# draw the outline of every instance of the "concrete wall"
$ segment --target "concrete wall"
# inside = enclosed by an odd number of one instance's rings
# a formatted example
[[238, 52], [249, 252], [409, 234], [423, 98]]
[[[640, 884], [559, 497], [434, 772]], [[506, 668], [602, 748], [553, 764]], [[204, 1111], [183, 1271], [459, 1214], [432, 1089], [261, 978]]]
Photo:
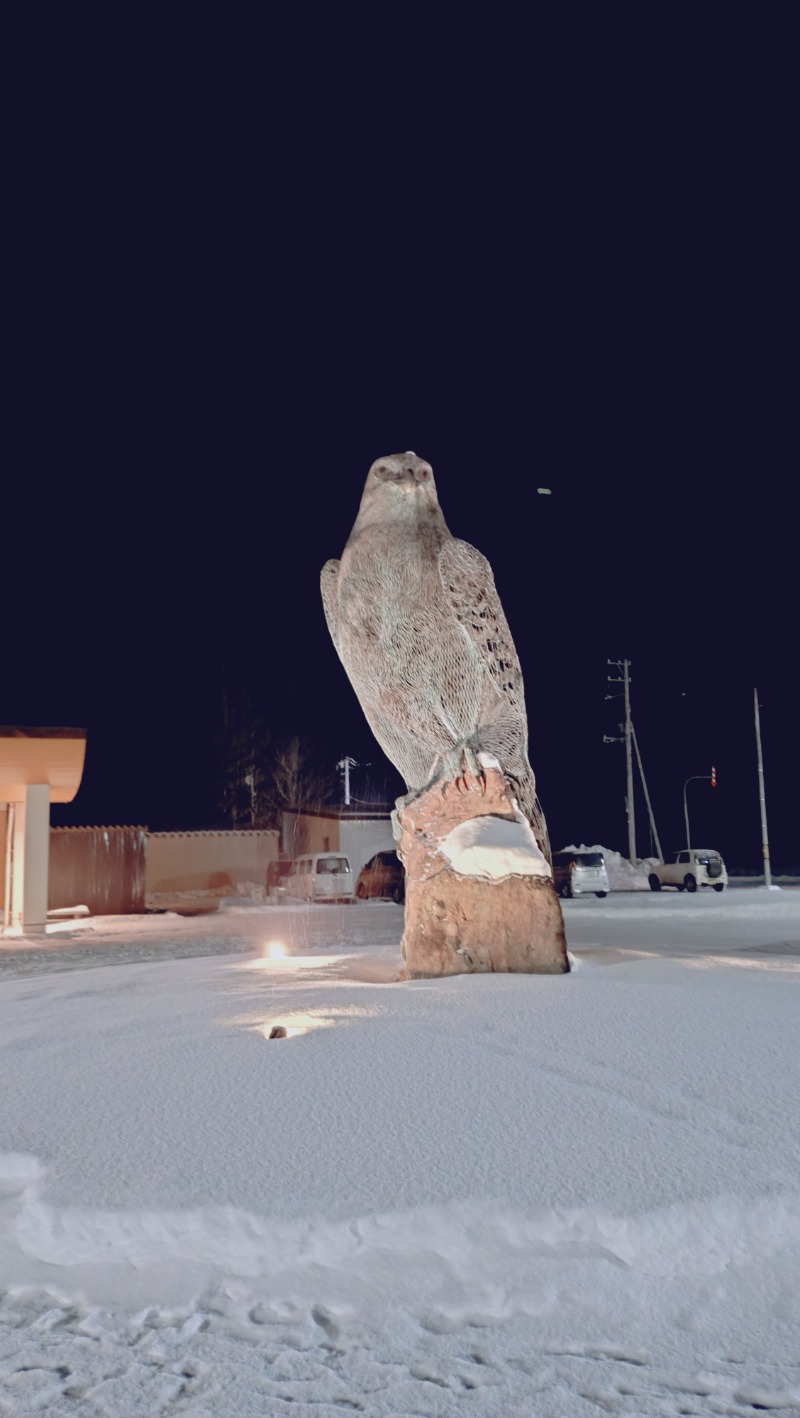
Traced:
[[307, 854], [328, 851], [338, 851], [341, 847], [339, 817], [324, 817], [311, 814], [283, 813], [282, 834], [283, 850], [288, 857], [294, 858]]
[[148, 894], [233, 887], [238, 883], [250, 882], [265, 885], [267, 865], [278, 857], [279, 833], [273, 830], [251, 831], [220, 831], [210, 832], [149, 833], [147, 845], [146, 890]]

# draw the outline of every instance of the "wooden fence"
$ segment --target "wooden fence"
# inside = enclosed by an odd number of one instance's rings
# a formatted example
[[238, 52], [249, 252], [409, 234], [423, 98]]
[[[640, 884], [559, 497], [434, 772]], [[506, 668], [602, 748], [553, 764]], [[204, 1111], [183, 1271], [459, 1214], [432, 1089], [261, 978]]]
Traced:
[[143, 827], [114, 826], [108, 827], [51, 828], [48, 888], [48, 910], [85, 905], [93, 916], [138, 913], [145, 911], [147, 829]]

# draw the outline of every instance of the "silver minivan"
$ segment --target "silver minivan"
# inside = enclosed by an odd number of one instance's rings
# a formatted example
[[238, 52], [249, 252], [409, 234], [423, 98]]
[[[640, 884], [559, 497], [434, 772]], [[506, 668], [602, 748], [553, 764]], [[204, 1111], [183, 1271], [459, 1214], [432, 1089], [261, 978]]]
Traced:
[[606, 897], [610, 888], [607, 870], [602, 852], [583, 850], [567, 850], [553, 855], [553, 878], [556, 889], [561, 897], [570, 898], [585, 894], [592, 894], [601, 898]]
[[334, 852], [325, 852], [300, 856], [292, 864], [292, 871], [285, 881], [287, 894], [311, 902], [336, 901], [355, 901], [355, 883], [349, 860], [345, 854]]

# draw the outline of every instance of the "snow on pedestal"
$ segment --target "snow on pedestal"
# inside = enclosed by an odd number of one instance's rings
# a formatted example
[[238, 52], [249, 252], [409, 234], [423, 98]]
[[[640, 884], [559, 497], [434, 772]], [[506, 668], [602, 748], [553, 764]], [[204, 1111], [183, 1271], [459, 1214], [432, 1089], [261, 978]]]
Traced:
[[397, 800], [398, 852], [407, 870], [403, 954], [409, 978], [480, 972], [561, 973], [569, 971], [561, 909], [548, 864], [537, 845], [528, 822], [519, 811], [512, 788], [496, 761], [482, 755], [485, 792], [474, 778], [467, 778], [468, 789], [440, 781], [413, 798]]

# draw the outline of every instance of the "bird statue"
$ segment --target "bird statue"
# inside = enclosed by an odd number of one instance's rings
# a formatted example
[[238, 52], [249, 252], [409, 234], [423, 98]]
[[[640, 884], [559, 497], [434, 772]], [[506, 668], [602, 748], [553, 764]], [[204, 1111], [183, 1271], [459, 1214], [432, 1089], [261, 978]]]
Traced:
[[370, 467], [356, 520], [340, 560], [327, 560], [321, 575], [322, 600], [331, 637], [376, 739], [404, 779], [410, 794], [421, 792], [440, 780], [466, 792], [470, 774], [477, 788], [485, 781], [479, 754], [494, 755], [514, 788], [517, 802], [547, 860], [550, 856], [547, 831], [527, 753], [527, 724], [521, 668], [488, 560], [469, 543], [452, 536], [444, 520], [430, 463], [410, 452], [381, 457]]

